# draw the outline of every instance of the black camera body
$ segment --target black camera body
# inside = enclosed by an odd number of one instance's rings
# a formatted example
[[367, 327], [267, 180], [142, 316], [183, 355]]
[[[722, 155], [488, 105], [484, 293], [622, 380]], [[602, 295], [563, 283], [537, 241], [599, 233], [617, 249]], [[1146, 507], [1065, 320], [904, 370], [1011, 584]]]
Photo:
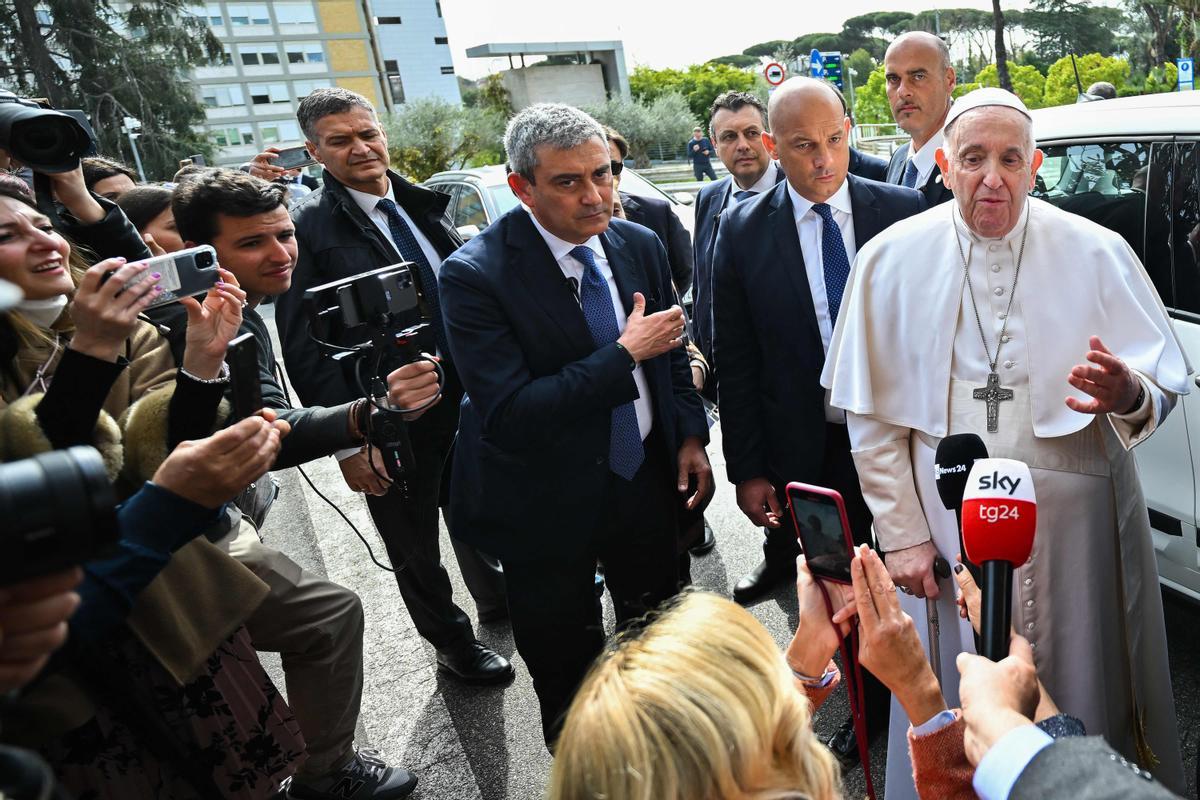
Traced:
[[31, 458], [0, 464], [0, 519], [5, 520], [0, 530], [0, 587], [69, 568], [90, 560], [117, 541], [116, 495], [101, 457], [92, 447], [74, 447], [40, 454]]
[[68, 172], [78, 167], [82, 158], [95, 153], [94, 137], [82, 112], [72, 111], [66, 112], [47, 108], [33, 100], [18, 97], [10, 92], [0, 90], [0, 146], [23, 164], [40, 173], [57, 173]]

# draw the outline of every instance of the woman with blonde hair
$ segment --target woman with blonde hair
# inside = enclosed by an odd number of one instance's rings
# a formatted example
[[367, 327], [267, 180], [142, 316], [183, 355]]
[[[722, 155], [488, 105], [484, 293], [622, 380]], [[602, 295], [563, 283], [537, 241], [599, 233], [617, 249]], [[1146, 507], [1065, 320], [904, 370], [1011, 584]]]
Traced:
[[727, 599], [705, 592], [687, 592], [669, 603], [644, 628], [624, 634], [593, 667], [572, 703], [557, 747], [549, 794], [551, 800], [836, 800], [842, 797], [839, 771], [832, 756], [811, 730], [811, 714], [837, 686], [840, 677], [831, 658], [855, 615], [860, 619], [860, 661], [893, 691], [915, 727], [909, 733], [918, 793], [928, 798], [972, 798], [971, 767], [964, 752], [962, 715], [948, 711], [911, 620], [900, 611], [894, 588], [878, 555], [863, 547], [852, 562], [853, 586], [827, 585], [834, 615], [831, 623], [822, 593], [801, 557], [798, 562], [799, 627], [784, 656], [764, 627], [746, 610]]

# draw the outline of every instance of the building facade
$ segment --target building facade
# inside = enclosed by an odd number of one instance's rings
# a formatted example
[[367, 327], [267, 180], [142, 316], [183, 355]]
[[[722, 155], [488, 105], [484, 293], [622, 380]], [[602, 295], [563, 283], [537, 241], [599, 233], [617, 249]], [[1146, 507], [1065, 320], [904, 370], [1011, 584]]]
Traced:
[[[275, 0], [253, 3], [220, 0], [197, 7], [225, 49], [221, 62], [197, 69], [192, 77], [206, 112], [205, 130], [217, 148], [216, 164], [242, 164], [270, 145], [281, 148], [303, 144], [304, 138], [295, 119], [299, 102], [315, 88], [340, 86], [362, 94], [383, 111], [409, 99], [437, 94], [458, 103], [460, 98], [437, 0]], [[448, 80], [453, 94], [444, 89]]]

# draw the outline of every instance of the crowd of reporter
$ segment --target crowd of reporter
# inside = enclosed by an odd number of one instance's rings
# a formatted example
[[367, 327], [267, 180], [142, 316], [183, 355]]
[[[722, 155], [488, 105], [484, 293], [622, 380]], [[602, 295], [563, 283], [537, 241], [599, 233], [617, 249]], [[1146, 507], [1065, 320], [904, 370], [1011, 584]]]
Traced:
[[[353, 743], [362, 689], [362, 609], [354, 592], [308, 573], [260, 540], [257, 529], [275, 491], [268, 470], [362, 447], [371, 410], [362, 398], [294, 409], [284, 391], [269, 334], [255, 307], [288, 289], [277, 273], [294, 269], [299, 253], [286, 193], [297, 175], [272, 168], [267, 154], [252, 169], [272, 182], [237, 171], [187, 167], [168, 185], [139, 185], [135, 174], [116, 162], [96, 158], [51, 179], [58, 218], [51, 219], [24, 180], [0, 176], [0, 276], [25, 294], [0, 323], [0, 458], [7, 463], [79, 445], [96, 447], [120, 496], [117, 545], [77, 567], [0, 588], [0, 691], [9, 693], [0, 713], [0, 740], [41, 754], [67, 797], [247, 798], [404, 797], [417, 778]], [[689, 590], [623, 632], [593, 664], [571, 703], [556, 744], [549, 793], [553, 799], [841, 797], [839, 767], [811, 729], [811, 716], [843, 679], [832, 657], [852, 625], [861, 633], [859, 662], [894, 693], [909, 718], [915, 782], [922, 798], [1060, 796], [1084, 780], [1104, 797], [1170, 797], [1165, 790], [1123, 766], [1100, 740], [1067, 737], [1080, 732], [1040, 687], [1027, 643], [1015, 636], [1010, 657], [998, 663], [960, 656], [962, 709], [949, 709], [880, 558], [865, 546], [854, 553], [851, 588], [831, 586], [832, 622], [821, 589], [799, 560], [799, 626], [784, 654], [749, 612], [718, 596]], [[221, 255], [221, 281], [203, 296], [152, 309], [161, 274], [141, 275], [142, 261], [196, 244], [212, 244]], [[229, 341], [244, 332], [253, 334], [265, 409], [231, 424], [225, 354]], [[511, 666], [480, 654], [464, 615], [448, 600], [444, 629], [462, 629], [439, 666], [492, 683], [511, 677]], [[393, 385], [393, 403], [418, 406], [437, 388], [432, 366], [413, 365]], [[283, 652], [288, 703], [265, 673], [255, 651]], [[37, 775], [31, 755], [8, 749], [0, 757], [0, 777]], [[978, 594], [968, 572], [959, 570], [963, 614], [978, 623]], [[361, 489], [382, 497], [390, 490], [377, 464], [363, 463]], [[1015, 775], [1004, 773], [1018, 739], [1035, 752]], [[698, 390], [708, 374], [703, 356], [694, 351], [691, 377]], [[488, 597], [489, 561], [478, 562], [479, 599]], [[699, 539], [702, 509], [689, 504], [687, 521]], [[396, 548], [394, 564], [433, 555]], [[432, 453], [449, 446], [438, 428], [428, 445]], [[464, 569], [480, 555], [455, 548]], [[671, 262], [677, 284], [691, 267]], [[416, 591], [398, 579], [412, 610]], [[436, 496], [441, 468], [424, 490]], [[614, 131], [614, 160], [625, 155]]]

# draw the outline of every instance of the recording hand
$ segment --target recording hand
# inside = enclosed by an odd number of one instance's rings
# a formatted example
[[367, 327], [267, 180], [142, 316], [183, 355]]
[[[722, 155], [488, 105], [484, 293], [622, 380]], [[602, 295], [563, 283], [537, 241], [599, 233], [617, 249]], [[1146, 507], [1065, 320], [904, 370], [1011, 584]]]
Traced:
[[684, 316], [682, 309], [677, 304], [665, 310], [645, 315], [645, 297], [640, 293], [634, 293], [634, 308], [628, 317], [624, 331], [617, 342], [625, 348], [638, 364], [683, 345]]
[[261, 153], [255, 156], [250, 163], [249, 171], [251, 175], [267, 181], [273, 181], [285, 176], [286, 170], [274, 165], [273, 161], [278, 157], [279, 148], [273, 147], [268, 147]]
[[[438, 374], [434, 363], [423, 359], [405, 365], [391, 372], [387, 377], [389, 403], [395, 408], [417, 408], [437, 398], [433, 404], [440, 403]], [[425, 410], [403, 415], [404, 419], [410, 421], [418, 419]]]
[[377, 449], [371, 447], [371, 457], [369, 461], [365, 450], [338, 462], [346, 484], [352, 491], [377, 496], [386, 494], [392, 482], [387, 477], [386, 468]]
[[106, 215], [104, 208], [98, 203], [87, 188], [83, 175], [81, 164], [73, 170], [61, 173], [46, 173], [58, 201], [82, 224], [94, 224], [103, 220]]
[[206, 508], [217, 508], [232, 499], [243, 489], [270, 469], [278, 454], [282, 437], [290, 429], [286, 422], [276, 420], [273, 412], [265, 410], [262, 415], [249, 417], [204, 439], [182, 442], [167, 456], [152, 478], [154, 484]]
[[100, 261], [87, 270], [80, 281], [70, 307], [71, 316], [76, 328], [69, 348], [101, 360], [115, 362], [123, 350], [126, 341], [137, 325], [137, 317], [162, 290], [158, 285], [160, 276], [155, 273], [129, 285], [132, 280], [146, 269], [143, 262], [128, 264], [122, 257]]
[[966, 729], [964, 739], [966, 753], [971, 763], [977, 766], [984, 755], [1002, 737], [1015, 728], [1031, 724], [1040, 700], [1039, 685], [1029, 642], [1015, 635], [1010, 642], [1010, 655], [997, 663], [973, 654], [959, 653], [957, 660], [960, 677], [959, 692]]
[[188, 318], [185, 348], [182, 367], [190, 374], [205, 380], [211, 380], [219, 375], [229, 342], [235, 338], [242, 323], [242, 313], [246, 300], [246, 294], [238, 285], [235, 276], [227, 270], [219, 269], [221, 280], [207, 292], [203, 302], [190, 297], [183, 298], [180, 303], [186, 309]]
[[35, 678], [45, 665], [51, 654], [65, 642], [67, 635], [67, 621], [79, 605], [80, 597], [72, 591], [83, 577], [78, 567], [61, 572], [29, 580], [0, 589], [0, 694], [21, 688]]
[[831, 621], [821, 588], [808, 569], [805, 556], [797, 557], [797, 581], [796, 586], [799, 608], [799, 625], [784, 655], [793, 672], [814, 678], [822, 675], [827, 664], [837, 650], [842, 639], [849, 634], [853, 613], [853, 592], [851, 587], [830, 582], [825, 583], [831, 602], [836, 622]]

